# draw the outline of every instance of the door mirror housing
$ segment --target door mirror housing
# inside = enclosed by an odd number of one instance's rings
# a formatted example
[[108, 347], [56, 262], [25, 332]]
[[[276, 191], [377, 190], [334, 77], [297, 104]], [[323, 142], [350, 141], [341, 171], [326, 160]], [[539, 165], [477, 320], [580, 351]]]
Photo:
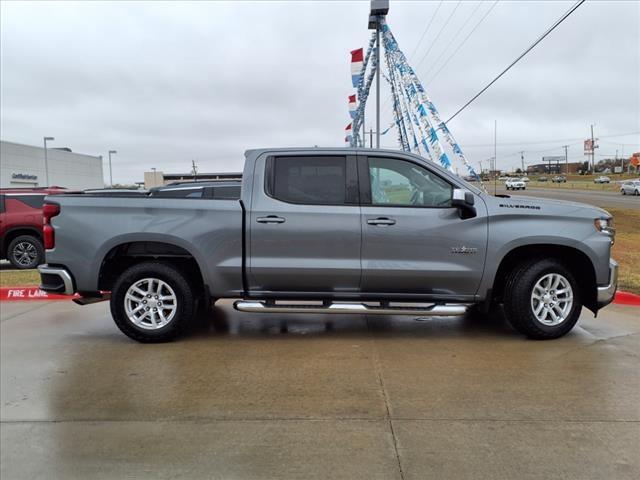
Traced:
[[476, 217], [476, 210], [474, 206], [475, 202], [475, 198], [472, 192], [464, 189], [455, 188], [453, 191], [451, 206], [458, 208], [460, 214], [460, 218], [464, 219]]

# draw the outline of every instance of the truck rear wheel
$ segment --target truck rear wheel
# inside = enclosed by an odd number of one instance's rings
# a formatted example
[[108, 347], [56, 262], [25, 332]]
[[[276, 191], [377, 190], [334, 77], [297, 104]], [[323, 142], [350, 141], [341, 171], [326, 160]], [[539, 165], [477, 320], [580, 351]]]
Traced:
[[137, 341], [144, 343], [154, 343], [170, 341], [182, 333], [192, 320], [195, 308], [195, 298], [192, 286], [180, 270], [168, 264], [157, 262], [145, 262], [130, 267], [119, 276], [113, 288], [110, 302], [111, 314], [117, 326], [124, 334]]
[[555, 259], [538, 259], [524, 263], [513, 270], [507, 279], [504, 291], [504, 310], [507, 319], [515, 329], [532, 339], [551, 339], [563, 336], [573, 328], [579, 318], [581, 311], [580, 291], [573, 275], [562, 263]]

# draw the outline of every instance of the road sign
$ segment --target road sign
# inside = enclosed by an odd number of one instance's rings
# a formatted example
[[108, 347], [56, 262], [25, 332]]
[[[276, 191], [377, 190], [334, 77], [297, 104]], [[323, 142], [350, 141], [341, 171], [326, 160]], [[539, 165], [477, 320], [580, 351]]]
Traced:
[[542, 157], [543, 162], [563, 162], [565, 161], [565, 157], [563, 156], [545, 156], [547, 157]]
[[588, 139], [584, 141], [584, 154], [586, 155], [590, 155], [593, 151], [593, 143], [591, 139]]

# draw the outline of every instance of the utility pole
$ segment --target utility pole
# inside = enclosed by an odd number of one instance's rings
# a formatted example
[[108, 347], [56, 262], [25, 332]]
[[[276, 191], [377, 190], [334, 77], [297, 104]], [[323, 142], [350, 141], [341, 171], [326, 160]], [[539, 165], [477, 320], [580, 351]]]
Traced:
[[524, 162], [524, 151], [520, 151], [521, 157], [521, 169], [523, 174], [525, 173]]
[[594, 136], [594, 126], [595, 125], [591, 124], [591, 146], [592, 166], [592, 173], [595, 174], [595, 150], [596, 148]]
[[567, 175], [569, 174], [568, 159], [568, 145], [564, 145], [563, 147], [565, 151], [565, 160], [566, 170], [565, 174]]
[[496, 195], [497, 191], [497, 176], [498, 178], [496, 165], [497, 163], [497, 120], [494, 120], [494, 169], [493, 167], [494, 173], [494, 195]]
[[376, 148], [380, 148], [380, 74], [382, 62], [380, 55], [380, 23], [388, 13], [389, 9], [389, 0], [371, 0], [371, 5], [368, 26], [370, 30], [376, 29], [376, 59], [377, 63], [376, 68]]
[[197, 166], [194, 159], [193, 161], [192, 159], [192, 173], [194, 177], [194, 181], [198, 182], [197, 181], [197, 175], [198, 171], [197, 170]]
[[[363, 148], [366, 148], [366, 136], [365, 117], [365, 108], [363, 108], [362, 121], [362, 136], [363, 134], [362, 144]], [[371, 148], [371, 143], [370, 146]]]

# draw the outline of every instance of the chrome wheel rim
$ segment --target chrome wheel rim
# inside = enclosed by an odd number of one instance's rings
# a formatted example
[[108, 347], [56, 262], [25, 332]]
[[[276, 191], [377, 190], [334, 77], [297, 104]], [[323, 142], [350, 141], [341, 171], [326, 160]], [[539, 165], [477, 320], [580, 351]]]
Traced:
[[32, 243], [28, 242], [21, 242], [14, 246], [12, 254], [14, 259], [19, 265], [24, 266], [28, 266], [34, 264], [36, 261], [38, 254], [36, 247]]
[[573, 303], [573, 293], [572, 288], [568, 280], [562, 275], [555, 273], [550, 273], [540, 278], [534, 286], [531, 296], [531, 307], [534, 315], [539, 322], [547, 326], [555, 326], [564, 322], [571, 311]]
[[125, 295], [124, 305], [126, 314], [129, 320], [137, 327], [148, 330], [156, 330], [162, 328], [171, 322], [176, 313], [177, 307], [177, 298], [173, 289], [165, 282], [156, 278], [145, 278], [137, 281], [129, 287]]

